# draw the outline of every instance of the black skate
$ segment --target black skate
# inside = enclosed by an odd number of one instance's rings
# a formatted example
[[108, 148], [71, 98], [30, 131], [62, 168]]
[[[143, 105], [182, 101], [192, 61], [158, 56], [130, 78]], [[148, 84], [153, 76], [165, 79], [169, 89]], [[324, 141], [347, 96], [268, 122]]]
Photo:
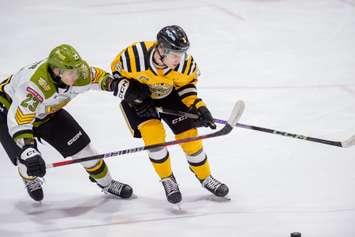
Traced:
[[228, 194], [229, 190], [229, 189], [227, 185], [221, 182], [216, 179], [211, 175], [204, 180], [202, 182], [201, 180], [202, 186], [215, 195], [219, 197], [224, 197]]
[[44, 196], [42, 187], [43, 183], [43, 179], [37, 177], [33, 179], [28, 179], [22, 178], [24, 182], [28, 193], [31, 198], [35, 201], [39, 201], [43, 200]]
[[162, 183], [164, 188], [167, 200], [171, 203], [175, 204], [181, 202], [182, 198], [181, 193], [179, 189], [178, 185], [174, 176], [172, 175], [168, 177], [161, 180]]
[[113, 195], [117, 197], [122, 197], [120, 198], [126, 199], [131, 197], [133, 193], [133, 190], [131, 186], [127, 184], [114, 180], [111, 181], [109, 185], [105, 186], [98, 184], [96, 180], [90, 176], [89, 175], [90, 180], [95, 183], [101, 188], [104, 193]]

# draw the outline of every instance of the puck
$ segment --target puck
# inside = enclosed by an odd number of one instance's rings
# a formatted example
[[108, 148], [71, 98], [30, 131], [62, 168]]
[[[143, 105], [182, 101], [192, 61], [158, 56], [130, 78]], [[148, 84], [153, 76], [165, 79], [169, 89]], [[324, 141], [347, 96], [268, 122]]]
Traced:
[[301, 233], [299, 232], [293, 232], [293, 234], [292, 232], [290, 236], [293, 237], [301, 237]]

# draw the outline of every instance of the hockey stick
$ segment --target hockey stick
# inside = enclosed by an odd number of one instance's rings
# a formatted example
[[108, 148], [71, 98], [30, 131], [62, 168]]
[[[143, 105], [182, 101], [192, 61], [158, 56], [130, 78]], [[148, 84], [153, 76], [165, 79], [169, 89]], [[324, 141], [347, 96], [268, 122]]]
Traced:
[[50, 168], [68, 165], [81, 162], [100, 159], [105, 158], [138, 152], [151, 149], [179, 144], [193, 141], [222, 136], [226, 135], [230, 133], [237, 123], [243, 112], [245, 106], [243, 101], [237, 101], [233, 108], [232, 112], [229, 119], [225, 122], [225, 126], [221, 129], [215, 132], [199, 136], [176, 140], [170, 141], [163, 143], [125, 149], [117, 151], [106, 153], [81, 158], [77, 159], [71, 159], [53, 163], [46, 165], [46, 168]]
[[[310, 141], [318, 143], [340, 147], [346, 148], [355, 145], [355, 135], [351, 136], [351, 137], [344, 141], [334, 141], [317, 138], [304, 136], [304, 135], [295, 134], [276, 130], [272, 129], [266, 128], [250, 125], [239, 123], [238, 122], [235, 126], [247, 129], [259, 131], [267, 133], [275, 134], [293, 138]], [[177, 111], [159, 107], [158, 106], [157, 110], [159, 113], [170, 114], [170, 115], [183, 116], [193, 119], [197, 119], [198, 115], [191, 113], [181, 111]], [[220, 119], [214, 119], [216, 123], [223, 124], [227, 123], [225, 122], [227, 121]]]

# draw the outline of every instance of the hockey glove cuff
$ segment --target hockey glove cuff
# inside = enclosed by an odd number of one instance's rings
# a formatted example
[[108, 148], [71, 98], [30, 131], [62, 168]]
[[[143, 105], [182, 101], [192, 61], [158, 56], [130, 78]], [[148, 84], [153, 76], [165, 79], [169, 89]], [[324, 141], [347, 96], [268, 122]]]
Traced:
[[194, 122], [195, 126], [197, 127], [201, 127], [201, 126], [205, 127], [209, 127], [212, 129], [216, 129], [216, 125], [212, 116], [210, 112], [207, 108], [208, 107], [203, 106], [196, 108], [193, 106], [192, 106], [189, 111], [190, 112], [197, 114], [199, 116]]
[[32, 176], [43, 177], [46, 173], [46, 166], [44, 161], [40, 153], [35, 147], [31, 146], [27, 146], [23, 148], [19, 158], [18, 159], [18, 164], [20, 172], [29, 175], [27, 176]]
[[110, 88], [113, 92], [114, 96], [117, 96], [122, 99], [126, 100], [129, 104], [136, 103], [141, 103], [146, 99], [150, 97], [150, 91], [148, 86], [137, 81], [133, 79], [120, 78], [118, 79], [113, 79], [110, 84]]

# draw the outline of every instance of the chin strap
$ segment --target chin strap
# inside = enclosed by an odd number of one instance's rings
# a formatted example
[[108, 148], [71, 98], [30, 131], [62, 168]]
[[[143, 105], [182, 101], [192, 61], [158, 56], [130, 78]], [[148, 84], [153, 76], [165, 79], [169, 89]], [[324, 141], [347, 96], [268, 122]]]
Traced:
[[[163, 67], [169, 67], [163, 62], [165, 61], [163, 61], [166, 56], [167, 55], [162, 55], [159, 50], [158, 47], [158, 45], [155, 50], [157, 53], [159, 57], [159, 60], [163, 63]], [[153, 61], [156, 65], [160, 66], [162, 65], [159, 65], [155, 60], [153, 56]]]

